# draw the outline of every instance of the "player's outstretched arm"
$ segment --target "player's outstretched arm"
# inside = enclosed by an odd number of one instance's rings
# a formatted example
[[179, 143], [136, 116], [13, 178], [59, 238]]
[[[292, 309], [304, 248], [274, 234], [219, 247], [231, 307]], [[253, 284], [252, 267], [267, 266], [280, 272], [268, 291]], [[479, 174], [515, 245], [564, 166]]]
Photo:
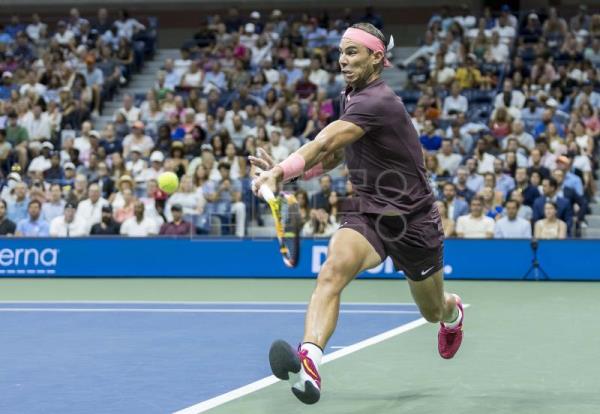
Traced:
[[335, 167], [340, 160], [339, 156], [344, 147], [361, 138], [365, 133], [363, 129], [353, 123], [341, 120], [337, 120], [330, 124], [321, 131], [314, 140], [304, 145], [282, 162], [269, 170], [262, 173], [253, 181], [253, 189], [256, 194], [262, 184], [267, 184], [274, 191], [280, 182], [290, 180], [307, 172], [309, 176], [313, 168], [319, 171], [323, 171], [325, 167]]

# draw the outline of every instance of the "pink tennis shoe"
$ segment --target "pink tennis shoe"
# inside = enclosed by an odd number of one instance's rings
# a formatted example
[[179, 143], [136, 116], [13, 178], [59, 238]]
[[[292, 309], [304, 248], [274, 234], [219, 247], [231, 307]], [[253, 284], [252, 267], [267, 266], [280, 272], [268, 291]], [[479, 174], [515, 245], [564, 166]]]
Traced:
[[459, 295], [455, 295], [457, 305], [461, 312], [461, 319], [458, 325], [453, 328], [448, 328], [442, 323], [440, 323], [440, 329], [438, 333], [438, 348], [440, 356], [445, 359], [451, 359], [457, 352], [461, 345], [463, 337], [463, 330], [464, 312], [462, 303]]

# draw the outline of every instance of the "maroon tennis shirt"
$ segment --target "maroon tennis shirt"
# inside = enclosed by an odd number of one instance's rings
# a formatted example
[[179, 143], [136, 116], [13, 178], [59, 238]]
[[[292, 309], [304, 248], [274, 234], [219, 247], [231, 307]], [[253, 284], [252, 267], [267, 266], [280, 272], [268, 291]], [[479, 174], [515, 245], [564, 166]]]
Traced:
[[429, 213], [435, 200], [427, 179], [419, 137], [401, 100], [387, 85], [381, 77], [358, 91], [348, 87], [342, 96], [340, 120], [351, 122], [364, 130], [365, 135], [353, 143], [345, 147], [345, 156], [350, 175], [350, 179], [358, 197], [352, 204], [356, 212], [396, 215], [402, 215], [407, 219]]

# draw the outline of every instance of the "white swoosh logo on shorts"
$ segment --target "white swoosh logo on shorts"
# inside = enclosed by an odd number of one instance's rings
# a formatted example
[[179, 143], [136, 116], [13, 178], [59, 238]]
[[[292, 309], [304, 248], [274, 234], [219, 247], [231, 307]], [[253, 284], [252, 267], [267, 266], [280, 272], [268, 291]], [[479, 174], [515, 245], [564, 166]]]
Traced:
[[421, 275], [423, 276], [427, 274], [428, 272], [432, 270], [434, 266], [431, 267], [423, 271], [421, 271]]

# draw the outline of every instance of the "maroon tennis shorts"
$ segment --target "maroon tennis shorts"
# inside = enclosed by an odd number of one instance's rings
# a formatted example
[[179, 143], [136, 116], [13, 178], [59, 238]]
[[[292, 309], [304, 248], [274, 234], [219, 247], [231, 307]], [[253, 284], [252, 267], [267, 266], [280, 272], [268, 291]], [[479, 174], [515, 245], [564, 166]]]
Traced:
[[386, 257], [390, 256], [397, 270], [402, 270], [408, 278], [414, 281], [421, 281], [443, 268], [443, 243], [444, 235], [440, 217], [436, 207], [432, 205], [432, 210], [428, 213], [406, 218], [405, 216], [387, 216], [369, 213], [347, 212], [343, 215], [340, 228], [349, 228], [357, 231], [363, 235], [375, 249], [384, 261]]

